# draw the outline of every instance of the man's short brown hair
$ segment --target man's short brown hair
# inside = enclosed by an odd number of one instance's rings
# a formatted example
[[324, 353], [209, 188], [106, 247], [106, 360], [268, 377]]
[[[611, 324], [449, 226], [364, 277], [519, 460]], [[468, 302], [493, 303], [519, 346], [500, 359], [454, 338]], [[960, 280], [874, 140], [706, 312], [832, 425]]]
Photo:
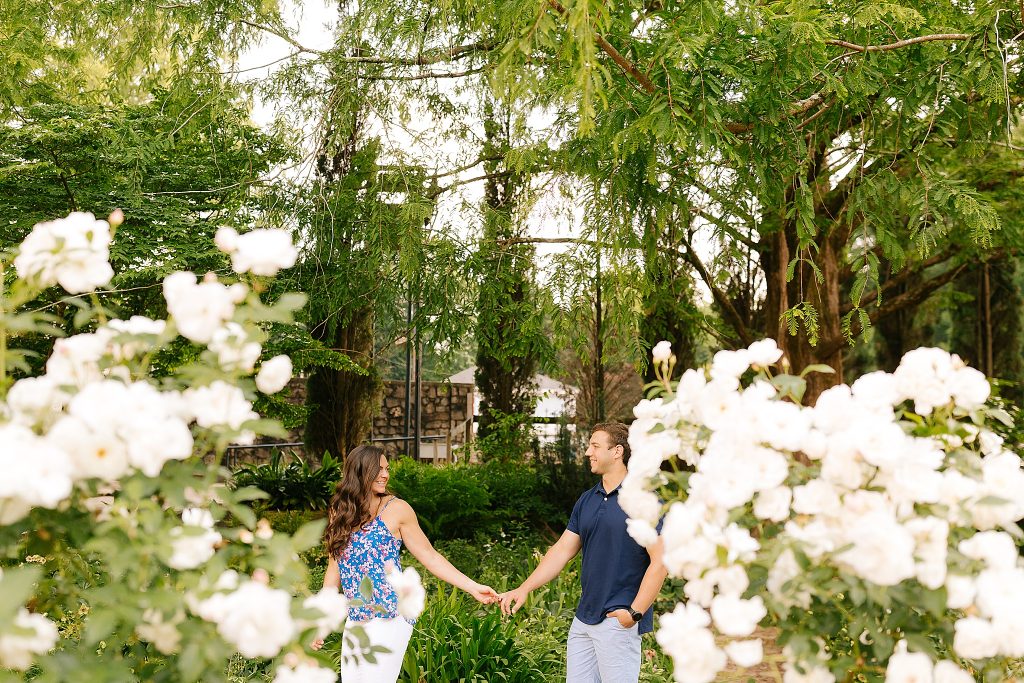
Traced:
[[611, 446], [622, 446], [623, 450], [623, 464], [627, 465], [631, 454], [630, 447], [628, 441], [628, 426], [620, 422], [607, 422], [596, 424], [592, 429], [592, 434], [600, 431], [608, 435]]

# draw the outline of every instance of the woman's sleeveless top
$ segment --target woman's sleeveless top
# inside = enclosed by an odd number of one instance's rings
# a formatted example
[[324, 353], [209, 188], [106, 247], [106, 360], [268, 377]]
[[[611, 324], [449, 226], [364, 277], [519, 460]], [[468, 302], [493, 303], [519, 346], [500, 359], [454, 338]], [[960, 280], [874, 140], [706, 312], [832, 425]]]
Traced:
[[[338, 560], [338, 566], [342, 591], [348, 599], [364, 601], [363, 605], [350, 608], [348, 619], [355, 622], [366, 622], [373, 618], [393, 618], [398, 616], [398, 601], [395, 589], [386, 581], [385, 574], [389, 565], [401, 572], [400, 554], [403, 542], [394, 536], [379, 515], [352, 534], [348, 544]], [[373, 589], [372, 598], [367, 600], [360, 594], [360, 585], [365, 577], [369, 577]], [[392, 502], [393, 498], [385, 504], [381, 512]]]

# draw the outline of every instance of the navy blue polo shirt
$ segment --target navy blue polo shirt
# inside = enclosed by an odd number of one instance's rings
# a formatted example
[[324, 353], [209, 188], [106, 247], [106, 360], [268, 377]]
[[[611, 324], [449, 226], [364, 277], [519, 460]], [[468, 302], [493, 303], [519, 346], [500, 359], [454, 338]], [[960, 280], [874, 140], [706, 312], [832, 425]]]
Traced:
[[[583, 623], [594, 625], [602, 622], [610, 611], [629, 607], [635, 598], [650, 562], [649, 553], [628, 535], [626, 526], [627, 516], [618, 504], [618, 488], [608, 493], [604, 489], [602, 482], [584, 493], [575, 504], [566, 529], [580, 536], [582, 544], [582, 567], [581, 572], [582, 594], [575, 616]], [[644, 634], [653, 630], [653, 607], [646, 611], [639, 623], [639, 633]]]

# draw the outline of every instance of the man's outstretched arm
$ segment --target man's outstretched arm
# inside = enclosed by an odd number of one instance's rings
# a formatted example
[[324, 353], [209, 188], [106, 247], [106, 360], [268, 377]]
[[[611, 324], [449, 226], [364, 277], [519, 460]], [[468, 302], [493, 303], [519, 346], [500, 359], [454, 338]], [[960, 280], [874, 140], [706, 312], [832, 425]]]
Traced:
[[518, 588], [502, 593], [499, 597], [502, 610], [504, 614], [513, 614], [520, 609], [531, 591], [553, 580], [576, 555], [582, 547], [580, 536], [572, 531], [566, 530], [555, 544], [549, 549], [533, 572]]

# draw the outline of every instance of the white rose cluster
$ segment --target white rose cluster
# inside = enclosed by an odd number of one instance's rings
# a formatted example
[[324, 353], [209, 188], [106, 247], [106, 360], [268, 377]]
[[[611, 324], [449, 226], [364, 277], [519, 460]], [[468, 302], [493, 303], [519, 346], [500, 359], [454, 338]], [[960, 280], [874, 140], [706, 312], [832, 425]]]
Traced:
[[[57, 339], [42, 376], [15, 381], [0, 405], [0, 463], [5, 475], [0, 482], [0, 523], [9, 524], [25, 516], [32, 507], [54, 508], [69, 497], [77, 482], [94, 479], [112, 482], [136, 470], [150, 477], [157, 476], [167, 461], [185, 459], [193, 453], [192, 424], [229, 433], [238, 443], [251, 443], [255, 436], [244, 424], [259, 418], [242, 389], [220, 380], [182, 392], [159, 390], [140, 367], [143, 359], [171, 340], [172, 330], [208, 348], [223, 370], [252, 374], [263, 348], [232, 318], [249, 291], [245, 284], [223, 284], [210, 274], [200, 282], [193, 273], [181, 272], [166, 276], [162, 287], [173, 325], [141, 316], [103, 322], [94, 331]], [[15, 264], [20, 275], [40, 285], [59, 283], [71, 292], [85, 292], [109, 281], [108, 249], [111, 225], [88, 214], [74, 213], [64, 219], [37, 225], [22, 244]], [[183, 567], [201, 561], [199, 548], [211, 545], [212, 531], [187, 523], [180, 530], [172, 566]], [[291, 377], [291, 361], [284, 355], [263, 362], [255, 382], [265, 394], [281, 390]]]
[[109, 248], [111, 241], [111, 225], [105, 220], [97, 220], [92, 213], [74, 212], [64, 218], [37, 224], [20, 246], [14, 264], [17, 274], [24, 280], [38, 287], [49, 287], [58, 284], [71, 294], [79, 294], [92, 291], [108, 284], [113, 276], [113, 271], [109, 263]]
[[[907, 581], [927, 590], [946, 588], [948, 610], [965, 609], [969, 615], [956, 620], [953, 650], [964, 659], [1024, 656], [1024, 575], [1010, 530], [1024, 514], [1024, 474], [1019, 456], [1004, 448], [1001, 439], [985, 427], [982, 417], [990, 386], [983, 375], [941, 349], [918, 349], [907, 354], [894, 374], [876, 372], [824, 391], [812, 408], [782, 400], [767, 370], [782, 357], [773, 340], [763, 340], [741, 350], [717, 352], [708, 371], [687, 370], [667, 396], [639, 402], [630, 431], [631, 460], [620, 498], [632, 537], [645, 546], [661, 538], [669, 574], [685, 579], [685, 602], [661, 619], [658, 640], [674, 658], [676, 680], [687, 683], [710, 682], [728, 659], [743, 667], [759, 661], [753, 641], [737, 640], [720, 649], [711, 630], [729, 638], [747, 639], [767, 614], [767, 600], [781, 610], [810, 608], [815, 590], [797, 556], [855, 582], [890, 588]], [[662, 462], [671, 457], [695, 466], [684, 496], [661, 471]], [[929, 681], [940, 672], [924, 654], [893, 655], [892, 671], [927, 667]], [[754, 561], [769, 566], [762, 594], [750, 595], [747, 569]], [[743, 518], [777, 529], [752, 535]], [[828, 672], [819, 661], [804, 661], [800, 670]], [[752, 370], [756, 377], [746, 387], [740, 380]], [[808, 676], [791, 667], [789, 678]], [[889, 680], [913, 680], [892, 673]], [[661, 359], [671, 355], [659, 345]]]
[[220, 576], [205, 600], [190, 595], [187, 600], [193, 613], [205, 620], [216, 624], [220, 636], [246, 657], [275, 657], [290, 642], [304, 630], [313, 629], [318, 638], [340, 629], [348, 613], [348, 600], [336, 590], [326, 589], [303, 600], [302, 605], [306, 614], [315, 613], [312, 617], [292, 617], [292, 596], [286, 591], [269, 587], [263, 577], [241, 580], [236, 572], [229, 570]]

